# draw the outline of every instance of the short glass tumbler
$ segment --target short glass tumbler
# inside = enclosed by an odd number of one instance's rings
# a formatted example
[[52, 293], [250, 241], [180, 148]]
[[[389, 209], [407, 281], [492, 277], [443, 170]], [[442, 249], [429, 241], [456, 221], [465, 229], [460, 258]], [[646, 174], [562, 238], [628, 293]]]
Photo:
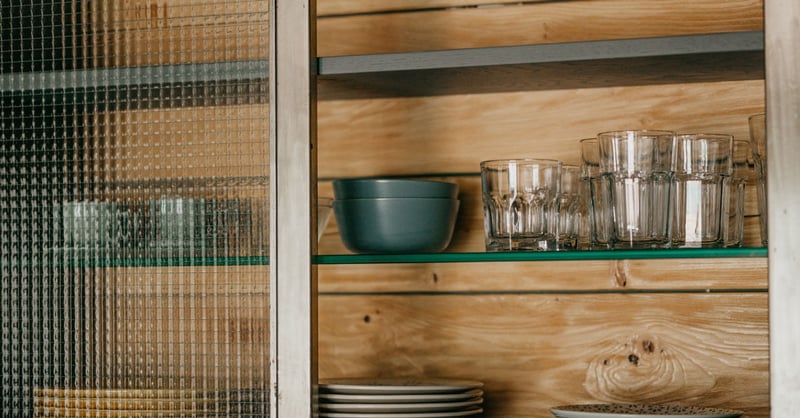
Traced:
[[757, 114], [749, 117], [748, 121], [752, 148], [755, 159], [756, 169], [756, 174], [758, 177], [757, 187], [759, 212], [760, 216], [760, 228], [762, 245], [766, 246], [768, 242], [768, 211], [767, 188], [768, 181], [767, 174], [767, 145], [766, 114]]
[[587, 138], [579, 141], [581, 154], [581, 175], [585, 192], [584, 199], [589, 249], [610, 249], [612, 244], [613, 218], [613, 211], [611, 199], [611, 190], [610, 177], [602, 175], [600, 168], [600, 157], [599, 142], [597, 138]]
[[730, 203], [730, 180], [732, 172], [731, 160], [733, 139], [731, 135], [723, 134], [682, 134], [677, 136], [676, 150], [677, 166], [673, 181], [673, 217], [672, 246], [679, 248], [692, 248], [721, 247], [725, 245], [728, 225], [727, 221], [728, 207]]
[[577, 249], [579, 237], [581, 232], [583, 213], [581, 168], [576, 165], [572, 165], [562, 164], [559, 200], [558, 205], [551, 208], [551, 221], [549, 226], [556, 237], [557, 250], [573, 250]]
[[748, 183], [756, 178], [755, 173], [755, 163], [753, 157], [752, 149], [749, 142], [744, 140], [733, 140], [732, 168], [732, 175], [730, 183], [730, 197], [727, 216], [728, 221], [726, 235], [725, 246], [730, 247], [742, 247], [744, 240], [744, 220], [746, 197], [746, 188]]
[[668, 248], [671, 243], [671, 185], [675, 167], [675, 134], [670, 131], [646, 130], [609, 131], [598, 134], [600, 154], [600, 168], [602, 175], [606, 177], [610, 187], [610, 200], [613, 219], [611, 230], [611, 247], [635, 249], [648, 248]]
[[551, 212], [558, 209], [561, 168], [561, 162], [556, 160], [538, 159], [485, 160], [481, 165], [481, 176], [486, 250], [490, 252], [507, 251], [543, 251], [556, 249], [556, 236], [549, 225]]

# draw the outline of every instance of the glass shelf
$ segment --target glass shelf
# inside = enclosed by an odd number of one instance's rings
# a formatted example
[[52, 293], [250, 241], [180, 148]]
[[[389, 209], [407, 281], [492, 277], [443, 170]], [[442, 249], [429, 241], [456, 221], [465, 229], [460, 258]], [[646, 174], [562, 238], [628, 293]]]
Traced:
[[[18, 259], [18, 265], [25, 267], [38, 267], [49, 268], [53, 267], [68, 268], [103, 268], [126, 267], [180, 267], [203, 266], [269, 266], [269, 256], [199, 256], [195, 257], [187, 256], [143, 257], [118, 257], [112, 254], [105, 254], [95, 251], [82, 254], [57, 254], [57, 249], [52, 256], [24, 258]], [[16, 263], [11, 263], [13, 268]]]
[[[711, 258], [748, 258], [767, 257], [767, 247], [748, 247], [743, 248], [686, 249], [648, 250], [567, 251], [561, 252], [475, 252], [453, 253], [399, 254], [350, 254], [318, 255], [314, 257], [313, 262], [318, 265], [355, 264], [399, 264], [432, 263], [515, 262], [643, 259], [688, 259]], [[269, 266], [269, 256], [204, 256], [121, 257], [96, 251], [88, 253], [56, 254], [55, 250], [52, 255], [19, 260], [20, 265], [44, 267], [177, 267], [200, 266]]]
[[413, 254], [354, 254], [320, 255], [314, 257], [314, 263], [321, 265], [346, 264], [424, 263], [455, 263], [478, 262], [563, 261], [588, 260], [652, 259], [711, 258], [767, 257], [767, 247], [748, 247], [744, 248], [677, 249], [659, 250], [615, 250], [593, 251], [533, 252], [479, 252], [457, 253]]
[[4, 93], [15, 91], [46, 91], [63, 89], [67, 90], [96, 89], [100, 88], [115, 89], [132, 86], [159, 84], [175, 84], [226, 81], [228, 82], [267, 79], [269, 65], [267, 60], [254, 60], [252, 61], [184, 64], [132, 67], [89, 69], [42, 72], [0, 74], [0, 90]]

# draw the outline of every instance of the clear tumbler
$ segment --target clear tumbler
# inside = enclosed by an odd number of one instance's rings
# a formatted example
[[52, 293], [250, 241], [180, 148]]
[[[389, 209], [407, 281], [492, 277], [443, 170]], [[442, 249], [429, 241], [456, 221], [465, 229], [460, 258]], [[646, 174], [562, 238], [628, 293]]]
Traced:
[[677, 166], [673, 182], [673, 220], [672, 241], [673, 247], [686, 248], [721, 247], [725, 245], [728, 225], [727, 215], [730, 202], [730, 182], [732, 171], [731, 163], [733, 140], [732, 135], [722, 134], [682, 134], [677, 136], [676, 150]]
[[561, 162], [556, 160], [538, 159], [485, 160], [481, 165], [482, 199], [483, 200], [485, 240], [486, 250], [490, 252], [524, 250], [542, 251], [556, 249], [556, 236], [549, 224], [552, 211], [558, 209], [561, 168]]
[[767, 146], [766, 115], [764, 114], [751, 115], [748, 120], [751, 142], [755, 159], [756, 167], [756, 174], [758, 177], [757, 187], [759, 211], [760, 215], [760, 228], [762, 245], [766, 246], [768, 242], [768, 211], [767, 188], [768, 181], [767, 174]]
[[755, 164], [752, 149], [749, 142], [744, 140], [733, 140], [732, 168], [732, 177], [730, 183], [730, 197], [727, 216], [728, 222], [726, 236], [725, 246], [730, 247], [739, 247], [743, 245], [744, 231], [744, 220], [746, 197], [746, 191], [747, 183], [756, 178], [755, 175]]
[[611, 248], [665, 248], [670, 246], [671, 240], [671, 185], [675, 167], [675, 157], [674, 152], [676, 137], [674, 132], [654, 130], [629, 130], [598, 133], [600, 156], [600, 170], [610, 185], [610, 197], [613, 220], [611, 228]]
[[557, 239], [557, 250], [572, 250], [577, 249], [578, 241], [581, 230], [583, 214], [583, 207], [581, 187], [582, 186], [581, 169], [578, 165], [574, 165], [562, 164], [561, 171], [560, 196], [558, 204], [551, 208], [551, 218], [550, 227], [553, 228], [553, 233]]
[[579, 141], [581, 154], [581, 173], [584, 189], [589, 191], [585, 194], [586, 218], [589, 249], [610, 249], [612, 244], [613, 218], [611, 198], [611, 188], [610, 177], [602, 175], [600, 168], [600, 157], [599, 142], [597, 138], [587, 138]]

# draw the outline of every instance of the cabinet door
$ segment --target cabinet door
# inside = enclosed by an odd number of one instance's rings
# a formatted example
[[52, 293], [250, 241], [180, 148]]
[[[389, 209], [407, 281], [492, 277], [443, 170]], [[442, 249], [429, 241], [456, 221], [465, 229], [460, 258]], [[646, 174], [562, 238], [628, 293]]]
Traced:
[[48, 0], [39, 2], [11, 1], [2, 3], [2, 87], [0, 109], [3, 126], [0, 148], [0, 270], [2, 413], [4, 417], [59, 416], [195, 415], [264, 416], [268, 410], [269, 364], [269, 207], [268, 0], [203, 1], [117, 0], [102, 1]]

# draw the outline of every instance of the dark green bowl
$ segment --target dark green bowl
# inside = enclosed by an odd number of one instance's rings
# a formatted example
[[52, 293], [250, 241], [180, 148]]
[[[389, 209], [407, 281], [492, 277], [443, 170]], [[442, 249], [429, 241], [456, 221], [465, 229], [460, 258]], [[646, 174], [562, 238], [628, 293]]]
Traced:
[[373, 199], [351, 199], [334, 201], [334, 212], [342, 240], [348, 249], [357, 253], [417, 253], [440, 252], [447, 248], [452, 238], [460, 202], [456, 199], [436, 198], [377, 198]]
[[354, 199], [393, 198], [438, 198], [457, 199], [459, 190], [458, 184], [447, 182], [427, 180], [401, 179], [371, 178], [356, 178], [354, 179], [339, 179], [333, 181], [334, 195], [337, 200]]

